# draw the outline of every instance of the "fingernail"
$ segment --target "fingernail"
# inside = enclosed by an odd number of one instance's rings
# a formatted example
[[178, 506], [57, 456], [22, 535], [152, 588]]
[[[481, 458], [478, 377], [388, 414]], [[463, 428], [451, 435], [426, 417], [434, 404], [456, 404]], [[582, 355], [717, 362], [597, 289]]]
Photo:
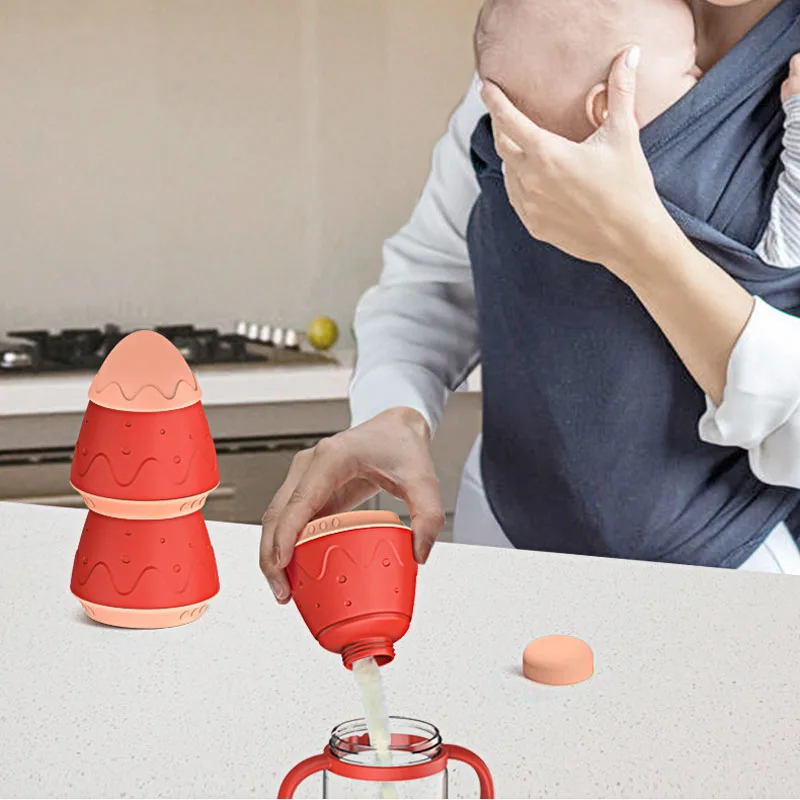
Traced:
[[287, 598], [287, 593], [284, 585], [277, 581], [269, 580], [268, 582], [276, 600], [281, 601]]
[[637, 68], [640, 62], [641, 54], [641, 48], [637, 45], [630, 48], [627, 53], [626, 60], [626, 65], [629, 69], [634, 70]]

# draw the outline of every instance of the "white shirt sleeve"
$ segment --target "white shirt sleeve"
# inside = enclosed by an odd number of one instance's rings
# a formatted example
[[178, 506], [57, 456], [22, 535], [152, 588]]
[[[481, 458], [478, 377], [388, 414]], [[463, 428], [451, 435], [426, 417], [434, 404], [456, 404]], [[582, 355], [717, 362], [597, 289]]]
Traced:
[[470, 140], [479, 120], [487, 113], [480, 97], [476, 75], [463, 102], [450, 120], [449, 129], [434, 150], [432, 170], [428, 182], [408, 224], [385, 243], [383, 253], [384, 267], [379, 283], [363, 295], [355, 312], [354, 329], [359, 354], [350, 390], [351, 425], [357, 425], [390, 408], [402, 406], [418, 409], [435, 432], [450, 393], [458, 387], [478, 361], [477, 313], [466, 235], [469, 216], [480, 191], [470, 158]]
[[[776, 309], [757, 297], [754, 311], [731, 356], [722, 405], [716, 407], [710, 398], [706, 398], [707, 410], [699, 422], [700, 439], [715, 445], [739, 447], [748, 450], [751, 470], [762, 481], [769, 484], [800, 488], [800, 319]], [[785, 103], [787, 121], [784, 139], [783, 169], [771, 208], [771, 221], [756, 251], [765, 262], [781, 267], [800, 267], [800, 96], [794, 96]]]

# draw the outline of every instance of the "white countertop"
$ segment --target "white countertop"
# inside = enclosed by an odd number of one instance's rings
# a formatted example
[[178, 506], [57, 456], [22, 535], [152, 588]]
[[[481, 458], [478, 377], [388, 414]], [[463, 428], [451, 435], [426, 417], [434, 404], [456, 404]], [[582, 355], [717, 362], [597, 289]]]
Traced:
[[[499, 797], [791, 797], [800, 787], [798, 666], [800, 662], [800, 580], [792, 577], [441, 545], [420, 573], [415, 617], [393, 664], [383, 670], [392, 713], [436, 723], [446, 740], [475, 750], [491, 768]], [[68, 590], [73, 556], [85, 512], [0, 504], [0, 785], [4, 796], [67, 797], [274, 797], [282, 777], [296, 762], [323, 749], [333, 725], [361, 714], [353, 679], [336, 657], [317, 646], [293, 607], [280, 608], [273, 602], [257, 565], [258, 528], [210, 523], [223, 589], [200, 621], [178, 629], [151, 631], [112, 630], [88, 621]], [[532, 638], [553, 633], [574, 633], [594, 647], [597, 674], [585, 684], [562, 688], [537, 687], [520, 676], [521, 651]], [[477, 780], [458, 764], [451, 772], [451, 797], [477, 797]], [[301, 797], [320, 797], [321, 779], [313, 777], [303, 785]]]
[[[206, 407], [334, 400], [347, 400], [352, 376], [355, 352], [344, 350], [332, 354], [341, 363], [329, 365], [289, 366], [239, 365], [198, 369], [197, 374]], [[9, 416], [71, 413], [84, 413], [88, 400], [88, 390], [94, 374], [57, 374], [9, 376], [0, 376], [0, 417]], [[466, 391], [477, 392], [481, 390], [479, 368], [470, 377], [465, 387]]]

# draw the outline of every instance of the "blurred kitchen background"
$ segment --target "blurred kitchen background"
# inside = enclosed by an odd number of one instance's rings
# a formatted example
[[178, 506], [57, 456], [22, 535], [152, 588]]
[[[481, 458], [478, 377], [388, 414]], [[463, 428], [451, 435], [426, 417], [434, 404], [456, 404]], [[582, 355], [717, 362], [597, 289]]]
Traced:
[[[354, 354], [350, 326], [357, 297], [379, 277], [382, 241], [405, 223], [425, 182], [434, 145], [469, 83], [472, 70], [471, 32], [481, 0], [0, 0], [0, 340], [0, 499], [81, 506], [68, 482], [69, 466], [89, 383], [103, 354], [122, 332], [144, 327], [164, 327], [196, 369], [219, 455], [223, 483], [206, 506], [206, 518], [257, 523], [296, 451], [350, 424], [346, 393]], [[460, 470], [480, 424], [479, 375], [452, 400], [433, 447], [447, 512], [453, 509]], [[341, 339], [328, 354], [312, 354], [302, 337], [308, 323], [321, 314], [337, 321]], [[403, 505], [381, 496], [372, 505], [405, 513]], [[297, 332], [302, 349], [285, 348]]]

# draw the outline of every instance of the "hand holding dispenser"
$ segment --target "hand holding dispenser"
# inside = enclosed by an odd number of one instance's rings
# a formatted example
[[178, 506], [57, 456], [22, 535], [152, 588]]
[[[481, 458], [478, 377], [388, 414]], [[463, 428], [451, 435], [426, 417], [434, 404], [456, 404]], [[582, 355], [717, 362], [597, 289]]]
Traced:
[[413, 612], [418, 567], [413, 554], [412, 532], [393, 512], [353, 511], [312, 521], [302, 533], [287, 571], [295, 603], [309, 630], [324, 649], [341, 655], [345, 667], [351, 669], [354, 662], [371, 656], [382, 666], [392, 661], [395, 655], [394, 645], [408, 630]]

